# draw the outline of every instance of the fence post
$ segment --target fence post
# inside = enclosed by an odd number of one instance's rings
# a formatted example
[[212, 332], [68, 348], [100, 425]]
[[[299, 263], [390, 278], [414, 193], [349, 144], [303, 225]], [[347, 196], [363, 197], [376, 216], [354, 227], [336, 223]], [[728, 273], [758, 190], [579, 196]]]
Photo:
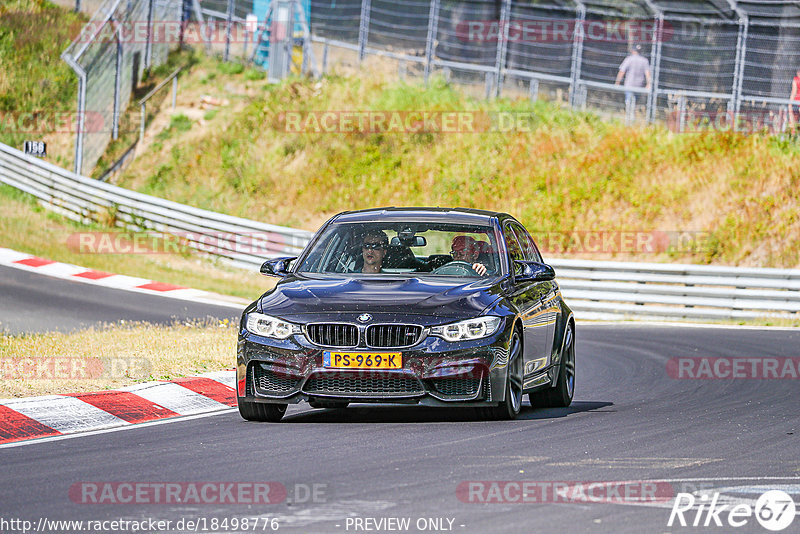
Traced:
[[569, 98], [570, 106], [574, 108], [578, 106], [577, 86], [580, 79], [582, 63], [582, 56], [584, 40], [584, 30], [586, 11], [584, 4], [578, 1], [577, 7], [573, 37], [573, 46], [571, 64], [571, 78], [569, 90]]
[[122, 26], [120, 25], [115, 33], [116, 35], [116, 51], [115, 72], [114, 91], [113, 106], [112, 129], [112, 139], [114, 140], [118, 139], [119, 121], [120, 110], [121, 74], [123, 59], [123, 55], [122, 40], [121, 36]]
[[658, 90], [660, 74], [660, 68], [664, 26], [664, 17], [663, 12], [658, 12], [655, 20], [656, 26], [651, 49], [653, 74], [651, 81], [651, 88], [647, 104], [647, 122], [654, 122], [658, 103]]
[[234, 9], [234, 0], [227, 0], [226, 27], [226, 36], [224, 56], [224, 60], [225, 62], [229, 61], [229, 57], [231, 40], [232, 24]]
[[500, 29], [498, 33], [498, 41], [496, 51], [496, 56], [494, 82], [495, 82], [493, 94], [495, 98], [499, 96], [501, 91], [501, 87], [503, 82], [503, 71], [506, 61], [508, 42], [508, 28], [510, 16], [510, 6], [511, 0], [503, 0], [501, 8], [500, 23]]
[[686, 101], [685, 92], [681, 91], [678, 97], [678, 110], [679, 114], [678, 123], [678, 132], [683, 133], [685, 128], [686, 108]]
[[438, 24], [439, 4], [440, 0], [431, 0], [429, 13], [428, 30], [426, 42], [426, 57], [424, 69], [424, 81], [426, 85], [428, 84], [432, 63], [434, 45], [438, 31]]
[[370, 5], [370, 0], [362, 0], [361, 9], [360, 20], [358, 50], [358, 58], [359, 62], [362, 62], [365, 56], [365, 49], [367, 44], [371, 3]]

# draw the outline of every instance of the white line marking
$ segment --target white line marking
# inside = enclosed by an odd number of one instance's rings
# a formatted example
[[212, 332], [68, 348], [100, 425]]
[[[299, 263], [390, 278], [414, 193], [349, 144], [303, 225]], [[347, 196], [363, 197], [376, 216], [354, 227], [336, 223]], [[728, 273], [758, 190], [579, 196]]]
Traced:
[[635, 326], [639, 327], [652, 326], [699, 328], [733, 329], [740, 330], [775, 330], [800, 332], [800, 327], [768, 326], [742, 325], [736, 325], [705, 323], [674, 322], [660, 321], [634, 320], [600, 321], [591, 321], [585, 320], [581, 321], [580, 317], [576, 317], [576, 321], [579, 325], [586, 326]]

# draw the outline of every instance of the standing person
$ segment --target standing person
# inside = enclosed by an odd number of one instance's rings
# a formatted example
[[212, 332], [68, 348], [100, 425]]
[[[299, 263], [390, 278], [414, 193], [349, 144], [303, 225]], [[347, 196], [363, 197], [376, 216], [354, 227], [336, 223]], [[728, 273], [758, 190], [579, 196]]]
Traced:
[[[649, 61], [645, 57], [641, 56], [641, 45], [635, 45], [628, 56], [624, 59], [620, 66], [616, 79], [616, 85], [620, 85], [624, 75], [624, 87], [629, 88], [638, 88], [643, 87], [650, 90], [651, 82], [651, 78]], [[635, 93], [631, 91], [625, 91], [625, 99], [626, 111], [634, 109], [636, 102]]]
[[[800, 101], [800, 72], [800, 68], [798, 68], [792, 82], [791, 88], [790, 99], [792, 101]], [[795, 117], [794, 106], [796, 105], [800, 108], [800, 102], [798, 104], [794, 104], [790, 103], [788, 107], [788, 113], [790, 125], [791, 130], [794, 131], [796, 122]]]

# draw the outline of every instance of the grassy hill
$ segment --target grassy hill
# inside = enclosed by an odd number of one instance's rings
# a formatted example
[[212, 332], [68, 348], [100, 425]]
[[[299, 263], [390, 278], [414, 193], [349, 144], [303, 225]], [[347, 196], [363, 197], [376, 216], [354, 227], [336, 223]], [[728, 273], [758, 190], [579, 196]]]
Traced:
[[[678, 135], [660, 126], [633, 128], [586, 113], [567, 111], [549, 103], [502, 99], [490, 102], [472, 98], [438, 79], [429, 88], [401, 83], [371, 71], [352, 76], [332, 75], [321, 80], [291, 79], [279, 85], [259, 84], [243, 73], [222, 72], [225, 67], [206, 59], [182, 85], [181, 98], [187, 107], [202, 93], [236, 101], [200, 118], [173, 116], [173, 123], [121, 177], [120, 185], [209, 209], [283, 225], [314, 229], [330, 215], [343, 210], [390, 205], [419, 205], [476, 207], [511, 212], [536, 233], [700, 231], [704, 240], [698, 252], [657, 254], [620, 253], [613, 258], [641, 261], [675, 261], [783, 267], [800, 267], [800, 199], [800, 151], [794, 139], [714, 133]], [[425, 110], [514, 111], [534, 114], [532, 131], [472, 133], [286, 133], [286, 111], [321, 111], [326, 110]], [[581, 252], [579, 257], [612, 257]]]

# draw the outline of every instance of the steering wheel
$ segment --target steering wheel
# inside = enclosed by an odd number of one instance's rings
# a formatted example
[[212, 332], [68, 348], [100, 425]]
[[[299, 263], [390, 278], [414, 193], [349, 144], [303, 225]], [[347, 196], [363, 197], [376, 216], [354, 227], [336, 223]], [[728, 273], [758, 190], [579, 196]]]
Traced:
[[438, 274], [460, 276], [479, 276], [477, 272], [472, 267], [471, 263], [463, 261], [452, 261], [444, 265], [433, 270], [431, 274]]

